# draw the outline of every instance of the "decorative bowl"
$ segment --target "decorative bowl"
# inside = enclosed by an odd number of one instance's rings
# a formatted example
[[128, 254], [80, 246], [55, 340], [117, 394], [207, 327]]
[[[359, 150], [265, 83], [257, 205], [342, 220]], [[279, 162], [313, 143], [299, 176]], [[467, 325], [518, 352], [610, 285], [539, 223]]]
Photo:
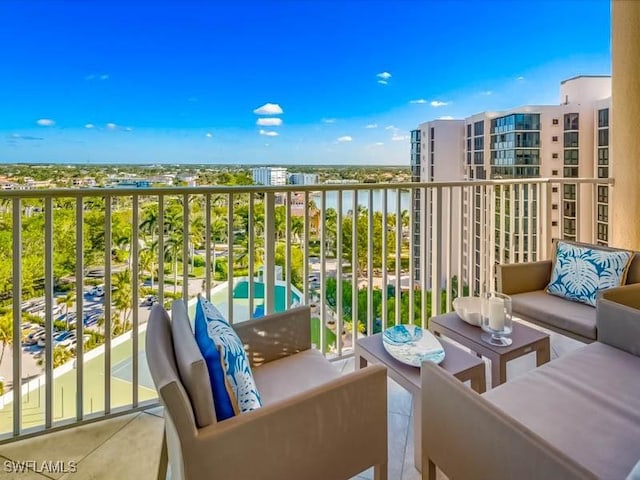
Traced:
[[423, 361], [427, 360], [438, 364], [444, 360], [445, 354], [441, 344], [432, 333], [417, 326], [411, 325], [397, 325], [385, 330], [382, 335], [382, 340], [385, 350], [393, 357], [401, 362], [411, 366], [420, 367]]
[[468, 296], [466, 297], [459, 297], [453, 300], [453, 305], [454, 309], [460, 318], [467, 323], [474, 326], [481, 326], [481, 312], [482, 298]]

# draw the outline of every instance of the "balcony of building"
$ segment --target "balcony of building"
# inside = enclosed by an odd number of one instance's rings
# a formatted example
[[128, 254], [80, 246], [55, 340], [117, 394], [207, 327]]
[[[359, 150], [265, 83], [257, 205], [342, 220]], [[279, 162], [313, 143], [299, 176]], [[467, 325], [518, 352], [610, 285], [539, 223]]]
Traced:
[[[114, 464], [129, 478], [155, 474], [163, 428], [162, 413], [146, 362], [144, 343], [150, 304], [156, 301], [167, 306], [177, 297], [193, 307], [198, 293], [209, 298], [235, 324], [300, 304], [312, 306], [312, 342], [342, 373], [354, 370], [353, 345], [362, 337], [401, 322], [428, 327], [429, 317], [451, 310], [454, 297], [495, 289], [495, 264], [549, 259], [552, 238], [562, 236], [553, 208], [553, 192], [566, 184], [576, 185], [578, 210], [587, 214], [576, 218], [577, 239], [594, 243], [596, 231], [593, 216], [598, 186], [610, 187], [610, 180], [578, 179], [529, 179], [469, 182], [261, 187], [227, 187], [57, 190], [5, 192], [1, 208], [12, 238], [4, 250], [10, 265], [11, 297], [5, 316], [12, 328], [5, 345], [4, 390], [0, 412], [1, 456], [10, 461], [49, 459], [76, 462], [80, 473], [89, 477]], [[413, 464], [413, 432], [411, 395], [389, 379], [389, 428], [390, 478], [419, 478]], [[552, 335], [552, 356], [574, 348], [577, 343], [556, 334]], [[532, 356], [510, 365], [509, 378], [536, 366]], [[143, 461], [128, 455], [132, 450], [144, 452]]]
[[[9, 308], [2, 317], [12, 333], [4, 336], [3, 393], [0, 402], [0, 454], [5, 468], [14, 461], [34, 462], [25, 474], [3, 472], [9, 478], [62, 478], [61, 471], [43, 471], [41, 461], [59, 461], [53, 468], [78, 468], [72, 478], [156, 478], [164, 418], [147, 371], [143, 345], [148, 312], [142, 304], [148, 294], [165, 304], [175, 297], [190, 301], [199, 291], [225, 309], [229, 320], [236, 323], [298, 303], [314, 305], [314, 343], [343, 373], [353, 368], [352, 346], [360, 337], [402, 321], [426, 326], [431, 316], [451, 309], [451, 299], [464, 292], [474, 293], [494, 287], [494, 264], [550, 258], [551, 238], [564, 235], [564, 227], [553, 207], [553, 193], [565, 184], [576, 184], [576, 214], [569, 226], [576, 239], [596, 244], [604, 226], [598, 207], [598, 186], [611, 185], [607, 180], [553, 178], [518, 181], [491, 181], [429, 184], [322, 186], [315, 192], [305, 188], [215, 188], [2, 192], [3, 231], [11, 234], [0, 246], [5, 256], [1, 268], [8, 269]], [[639, 9], [634, 1], [612, 1], [613, 94], [612, 99], [612, 170], [615, 182], [609, 216], [611, 244], [637, 250], [640, 242], [637, 121], [639, 114]], [[389, 380], [389, 478], [419, 478], [412, 461], [411, 396]], [[32, 352], [19, 349], [29, 310], [42, 313], [44, 349]], [[575, 346], [569, 339], [552, 334], [552, 356], [560, 356]], [[290, 196], [301, 191], [306, 205], [300, 218], [292, 213]], [[54, 329], [75, 331], [76, 348], [66, 348]], [[509, 378], [534, 367], [525, 356], [508, 374]], [[58, 320], [53, 311], [62, 304], [64, 320]]]

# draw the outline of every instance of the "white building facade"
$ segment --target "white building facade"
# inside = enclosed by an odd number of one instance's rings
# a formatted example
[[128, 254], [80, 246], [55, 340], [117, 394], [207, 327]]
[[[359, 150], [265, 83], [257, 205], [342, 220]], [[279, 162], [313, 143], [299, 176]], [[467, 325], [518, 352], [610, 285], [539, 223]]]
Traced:
[[258, 185], [273, 186], [287, 185], [287, 169], [283, 167], [257, 167], [252, 169], [253, 183]]
[[[448, 145], [442, 147], [437, 131], [422, 129], [433, 122], [420, 125], [421, 149], [418, 160], [412, 141], [412, 179], [425, 182], [438, 181], [531, 178], [608, 178], [609, 152], [608, 142], [611, 81], [610, 76], [579, 76], [560, 82], [560, 105], [524, 106], [501, 112], [483, 112], [460, 120], [462, 128], [450, 128], [449, 135], [444, 137]], [[475, 188], [473, 195], [464, 192], [462, 206], [452, 206], [451, 218], [454, 232], [459, 224], [465, 225], [462, 233], [464, 258], [463, 282], [477, 292], [485, 282], [481, 275], [492, 270], [491, 262], [523, 262], [537, 260], [535, 235], [538, 230], [536, 190], [531, 187], [518, 186], [501, 192], [499, 186], [495, 190], [495, 199], [489, 202], [480, 188]], [[609, 186], [598, 186], [596, 191], [591, 186], [566, 183], [551, 186], [551, 230], [553, 238], [590, 239], [595, 243], [608, 244], [608, 208]], [[480, 251], [481, 235], [495, 235], [495, 256], [488, 258]], [[528, 221], [523, 222], [510, 218], [510, 212], [524, 212]], [[416, 213], [413, 224], [414, 235], [421, 230], [420, 214]], [[499, 218], [500, 222], [490, 229], [482, 228], [485, 220]], [[416, 260], [415, 268], [430, 265], [429, 254], [427, 260]], [[529, 229], [533, 235], [532, 245], [526, 245]], [[515, 258], [509, 258], [509, 250], [515, 251]], [[424, 208], [429, 209], [430, 202], [428, 198]], [[434, 136], [425, 139], [425, 132]], [[468, 252], [472, 252], [473, 258], [467, 258]], [[461, 158], [461, 165], [453, 165]], [[440, 158], [444, 153], [451, 158]]]

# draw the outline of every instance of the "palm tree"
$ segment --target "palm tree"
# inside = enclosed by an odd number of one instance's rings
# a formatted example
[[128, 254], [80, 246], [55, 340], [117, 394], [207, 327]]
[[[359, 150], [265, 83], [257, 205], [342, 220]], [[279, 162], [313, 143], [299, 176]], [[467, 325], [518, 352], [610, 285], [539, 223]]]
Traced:
[[326, 246], [330, 251], [335, 252], [337, 245], [337, 212], [334, 208], [330, 208], [326, 210], [324, 222], [322, 224], [321, 228], [325, 228], [325, 236]]
[[165, 260], [173, 262], [173, 287], [174, 285], [173, 294], [177, 293], [178, 264], [178, 260], [180, 257], [182, 250], [182, 245], [183, 241], [181, 232], [172, 232], [165, 243], [165, 250], [164, 252]]
[[151, 288], [153, 289], [154, 285], [155, 263], [156, 254], [157, 248], [157, 241], [153, 241], [150, 245], [144, 247], [140, 252], [139, 265], [140, 263], [140, 274], [144, 276], [144, 272], [149, 272], [151, 279]]
[[71, 289], [66, 295], [62, 297], [58, 297], [57, 301], [57, 305], [64, 305], [65, 309], [65, 317], [68, 330], [69, 328], [69, 309], [74, 305], [75, 301], [75, 292]]
[[[62, 365], [68, 361], [73, 357], [73, 353], [68, 349], [60, 345], [54, 346], [53, 355], [53, 368], [57, 368], [57, 367]], [[42, 355], [37, 361], [37, 365], [41, 367], [44, 366], [45, 359], [45, 355]]]
[[304, 231], [305, 226], [304, 225], [304, 217], [298, 216], [291, 216], [291, 232], [293, 240], [300, 244], [302, 242], [302, 238]]
[[113, 275], [113, 285], [114, 289], [112, 297], [113, 304], [118, 312], [116, 315], [116, 327], [118, 324], [121, 317], [124, 320], [123, 325], [123, 331], [127, 330], [128, 321], [132, 311], [133, 286], [131, 276], [131, 270], [126, 269]]
[[1, 366], [5, 351], [6, 347], [12, 343], [13, 333], [13, 321], [11, 313], [6, 313], [0, 317], [0, 344], [2, 345], [0, 351], [0, 364]]
[[158, 208], [157, 204], [153, 204], [144, 210], [143, 217], [142, 221], [139, 226], [140, 231], [150, 235], [153, 242], [154, 236], [158, 226], [159, 217]]

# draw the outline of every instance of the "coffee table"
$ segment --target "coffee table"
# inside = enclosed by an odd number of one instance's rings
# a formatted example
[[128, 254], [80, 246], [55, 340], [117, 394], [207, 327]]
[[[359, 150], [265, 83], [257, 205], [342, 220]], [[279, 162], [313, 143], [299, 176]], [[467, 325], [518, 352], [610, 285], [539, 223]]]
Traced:
[[491, 345], [481, 340], [482, 328], [465, 323], [456, 313], [452, 313], [432, 317], [429, 326], [430, 330], [437, 336], [445, 336], [465, 346], [477, 354], [488, 358], [491, 362], [491, 368], [492, 388], [507, 381], [506, 368], [507, 362], [532, 352], [536, 352], [536, 359], [537, 367], [550, 361], [550, 342], [549, 335], [541, 331], [527, 326], [514, 320], [511, 338], [513, 343], [509, 346], [497, 346]]
[[[387, 375], [411, 393], [413, 400], [414, 432], [414, 462], [417, 469], [421, 471], [421, 385], [421, 369], [402, 363], [391, 356], [384, 348], [382, 344], [382, 334], [377, 334], [357, 340], [355, 348], [355, 364], [357, 369], [364, 368], [369, 363], [378, 363], [387, 366]], [[441, 343], [445, 352], [445, 357], [440, 366], [461, 381], [470, 381], [471, 388], [482, 394], [486, 389], [485, 364], [481, 359], [474, 355], [468, 353], [442, 338]]]

